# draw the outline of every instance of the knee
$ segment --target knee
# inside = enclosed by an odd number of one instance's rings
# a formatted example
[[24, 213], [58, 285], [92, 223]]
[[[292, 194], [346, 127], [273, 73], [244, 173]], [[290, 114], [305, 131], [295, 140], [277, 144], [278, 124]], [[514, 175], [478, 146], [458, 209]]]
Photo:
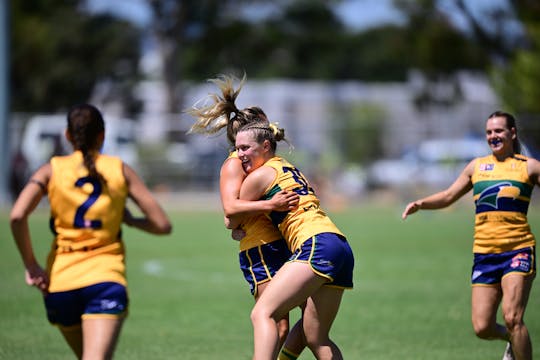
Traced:
[[250, 316], [250, 317], [252, 324], [255, 324], [268, 319], [271, 317], [266, 310], [261, 306], [257, 306], [257, 303], [252, 310]]
[[261, 312], [257, 309], [256, 305], [252, 310], [250, 314], [250, 318], [252, 323], [254, 324], [257, 323], [260, 318], [261, 314]]
[[509, 332], [513, 332], [514, 330], [524, 326], [523, 320], [522, 316], [518, 313], [514, 311], [506, 311], [508, 312], [504, 312], [503, 316], [506, 328], [507, 328]]
[[484, 339], [488, 339], [492, 338], [493, 334], [492, 333], [492, 327], [490, 323], [486, 321], [478, 320], [473, 319], [473, 327], [475, 334], [478, 338]]

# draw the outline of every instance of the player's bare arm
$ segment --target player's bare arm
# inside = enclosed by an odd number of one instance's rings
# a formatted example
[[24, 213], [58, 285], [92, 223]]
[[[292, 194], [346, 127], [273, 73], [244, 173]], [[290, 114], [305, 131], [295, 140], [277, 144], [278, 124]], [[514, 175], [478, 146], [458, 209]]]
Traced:
[[45, 293], [48, 287], [49, 281], [46, 271], [40, 266], [35, 257], [31, 241], [30, 232], [28, 222], [28, 216], [36, 207], [47, 192], [47, 187], [51, 174], [51, 165], [48, 163], [41, 167], [33, 174], [17, 199], [12, 209], [10, 216], [10, 222], [11, 230], [25, 267], [25, 277], [27, 285], [34, 285], [40, 290]]
[[134, 218], [129, 211], [125, 211], [124, 216], [124, 221], [127, 225], [137, 227], [135, 228], [155, 234], [169, 234], [172, 230], [172, 226], [165, 212], [153, 196], [142, 180], [132, 168], [128, 165], [124, 164], [123, 168], [128, 187], [129, 196], [137, 205], [145, 216], [141, 218]]
[[428, 209], [432, 210], [446, 207], [452, 204], [473, 188], [472, 187], [471, 177], [473, 173], [476, 160], [472, 160], [464, 169], [451, 186], [444, 190], [424, 198], [412, 202], [408, 204], [402, 214], [402, 219], [406, 219], [408, 215], [413, 214], [422, 209]]
[[536, 186], [540, 185], [540, 161], [537, 160], [533, 158], [529, 158], [527, 163], [528, 173], [531, 180], [533, 184], [538, 185]]

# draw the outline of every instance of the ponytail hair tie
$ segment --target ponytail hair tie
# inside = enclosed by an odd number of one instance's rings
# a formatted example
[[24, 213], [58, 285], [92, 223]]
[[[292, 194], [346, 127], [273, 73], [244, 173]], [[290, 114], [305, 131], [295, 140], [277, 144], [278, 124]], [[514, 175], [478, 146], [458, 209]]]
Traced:
[[269, 123], [269, 127], [275, 137], [279, 132], [279, 129], [277, 125], [280, 123], [276, 122], [274, 123]]

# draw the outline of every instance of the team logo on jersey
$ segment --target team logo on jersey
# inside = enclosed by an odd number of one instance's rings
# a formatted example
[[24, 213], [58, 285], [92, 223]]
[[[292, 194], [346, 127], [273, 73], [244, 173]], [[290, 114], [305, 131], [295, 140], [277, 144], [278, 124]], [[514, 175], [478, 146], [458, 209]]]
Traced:
[[494, 165], [496, 164], [491, 163], [487, 164], [483, 163], [479, 165], [479, 170], [482, 171], [492, 171], [494, 169]]
[[491, 186], [485, 189], [480, 195], [478, 199], [477, 205], [484, 205], [489, 206], [496, 209], [498, 208], [498, 200], [501, 198], [509, 198], [516, 199], [520, 193], [520, 189], [509, 182], [502, 182]]

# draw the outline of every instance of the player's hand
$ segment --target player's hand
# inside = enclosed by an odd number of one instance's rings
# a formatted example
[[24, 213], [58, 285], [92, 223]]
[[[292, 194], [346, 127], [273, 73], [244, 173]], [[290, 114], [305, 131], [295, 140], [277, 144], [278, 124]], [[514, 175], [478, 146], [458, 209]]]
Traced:
[[407, 217], [407, 216], [415, 213], [419, 210], [420, 210], [421, 205], [420, 204], [418, 201], [415, 201], [408, 204], [402, 214], [402, 218], [404, 221]]
[[246, 235], [246, 233], [243, 229], [239, 228], [238, 228], [231, 230], [231, 235], [232, 239], [239, 241], [243, 239]]
[[283, 190], [274, 195], [271, 200], [274, 211], [287, 211], [296, 209], [298, 206], [300, 197], [297, 193], [289, 191]]
[[44, 294], [48, 293], [49, 279], [47, 272], [37, 264], [27, 267], [25, 271], [25, 279], [26, 283], [30, 286], [35, 286]]

